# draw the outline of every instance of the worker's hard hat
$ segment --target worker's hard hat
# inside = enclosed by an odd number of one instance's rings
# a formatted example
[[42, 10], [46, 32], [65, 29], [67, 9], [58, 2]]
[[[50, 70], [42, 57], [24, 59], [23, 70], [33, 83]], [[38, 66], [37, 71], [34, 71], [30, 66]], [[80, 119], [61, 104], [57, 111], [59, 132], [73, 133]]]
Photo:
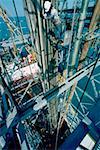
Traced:
[[45, 1], [44, 6], [45, 12], [48, 12], [51, 6], [51, 2], [47, 1]]

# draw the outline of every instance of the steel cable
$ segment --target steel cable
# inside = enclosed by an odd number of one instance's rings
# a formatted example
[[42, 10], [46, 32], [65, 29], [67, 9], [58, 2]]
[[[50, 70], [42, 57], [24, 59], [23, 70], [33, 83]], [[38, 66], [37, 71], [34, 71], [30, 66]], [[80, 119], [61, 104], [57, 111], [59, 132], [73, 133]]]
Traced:
[[71, 126], [69, 127], [72, 127], [75, 117], [76, 116], [78, 112], [76, 111], [79, 109], [80, 105], [81, 101], [82, 103], [83, 97], [88, 86], [88, 85], [93, 73], [97, 63], [100, 56], [100, 52], [99, 52], [95, 63], [89, 77], [84, 89], [84, 91], [80, 99], [80, 102], [79, 102], [77, 107], [76, 110], [75, 114], [72, 120]]

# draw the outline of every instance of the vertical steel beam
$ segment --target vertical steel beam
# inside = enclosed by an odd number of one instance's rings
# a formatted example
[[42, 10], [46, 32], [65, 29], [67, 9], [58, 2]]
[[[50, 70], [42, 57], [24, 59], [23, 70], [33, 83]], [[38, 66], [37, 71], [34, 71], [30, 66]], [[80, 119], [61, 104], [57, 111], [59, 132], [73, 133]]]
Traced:
[[35, 26], [33, 21], [31, 20], [35, 20], [32, 8], [30, 7], [32, 7], [31, 2], [32, 1], [24, 0], [23, 1], [25, 14], [27, 19], [28, 25], [30, 32], [32, 43], [33, 46], [34, 44], [34, 35], [33, 35], [35, 30]]
[[[97, 1], [94, 11], [93, 16], [91, 20], [90, 26], [89, 27], [89, 31], [90, 31], [95, 28], [98, 22], [98, 20], [100, 16], [100, 9], [99, 11], [100, 7], [100, 0], [97, 0]], [[79, 61], [80, 62], [77, 70], [80, 70], [83, 66], [83, 62], [82, 62], [85, 58], [88, 52], [90, 43], [92, 41], [87, 41], [84, 45], [84, 47], [83, 47], [81, 55]], [[66, 109], [68, 110], [68, 106], [71, 101], [74, 94], [74, 92], [78, 82], [76, 82], [72, 87], [70, 93], [70, 94], [67, 101]]]
[[75, 43], [74, 54], [73, 52], [72, 61], [72, 66], [74, 66], [76, 62], [77, 55], [79, 50], [81, 39], [80, 39], [83, 29], [86, 16], [88, 6], [89, 0], [83, 0], [82, 3], [82, 8], [80, 9], [82, 9], [80, 17], [79, 26], [77, 35], [77, 39]]
[[40, 43], [41, 51], [42, 65], [42, 69], [44, 76], [45, 89], [45, 91], [47, 87], [48, 88], [47, 84], [48, 84], [47, 80], [46, 79], [46, 65], [45, 52], [45, 48], [43, 40], [43, 31], [42, 24], [42, 20], [40, 16], [41, 16], [40, 11], [41, 10], [37, 9], [37, 15], [38, 23], [39, 31]]
[[37, 55], [37, 59], [40, 65], [41, 63], [40, 49], [39, 42], [36, 31], [37, 26], [36, 25], [36, 12], [33, 5], [31, 0], [23, 0], [24, 4], [24, 8], [27, 20], [30, 32], [32, 43], [33, 47], [34, 45], [34, 50], [35, 50]]
[[[91, 21], [89, 28], [89, 31], [94, 30], [96, 27], [100, 17], [100, 0], [97, 0], [97, 1], [94, 11]], [[81, 55], [80, 59], [80, 63], [78, 67], [78, 70], [82, 68], [82, 61], [85, 59], [88, 52], [89, 48], [91, 44], [91, 41], [86, 41], [88, 42], [85, 42]]]
[[44, 39], [43, 30], [43, 24], [42, 24], [43, 22], [41, 16], [41, 12], [42, 4], [41, 2], [43, 1], [37, 0], [36, 1], [30, 0], [24, 0], [24, 2], [25, 8], [27, 12], [27, 16], [30, 30], [32, 38], [34, 42], [35, 48], [36, 46], [36, 51], [39, 64], [41, 67], [42, 72], [44, 77], [44, 82], [40, 76], [42, 82], [44, 93], [47, 87], [48, 89], [48, 84], [46, 83], [48, 83], [46, 79], [46, 64], [45, 49]]

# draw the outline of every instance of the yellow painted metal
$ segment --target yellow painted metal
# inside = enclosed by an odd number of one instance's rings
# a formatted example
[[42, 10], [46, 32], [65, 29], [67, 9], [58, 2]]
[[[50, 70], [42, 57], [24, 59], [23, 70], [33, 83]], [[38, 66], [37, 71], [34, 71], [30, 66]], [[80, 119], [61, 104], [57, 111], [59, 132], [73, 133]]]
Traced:
[[17, 51], [16, 44], [15, 44], [13, 36], [14, 30], [10, 24], [8, 18], [8, 17], [5, 11], [0, 7], [0, 15], [7, 25], [10, 31], [10, 33], [12, 40], [14, 52], [15, 57], [17, 53]]

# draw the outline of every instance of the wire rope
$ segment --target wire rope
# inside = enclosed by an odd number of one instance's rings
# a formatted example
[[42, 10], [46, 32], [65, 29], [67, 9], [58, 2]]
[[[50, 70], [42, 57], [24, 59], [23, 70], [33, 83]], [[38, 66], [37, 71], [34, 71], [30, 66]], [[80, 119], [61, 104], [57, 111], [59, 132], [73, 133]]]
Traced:
[[76, 111], [72, 120], [71, 126], [69, 127], [72, 127], [76, 114], [77, 116], [78, 111], [77, 110], [79, 109], [80, 105], [81, 101], [82, 103], [83, 97], [88, 86], [89, 82], [91, 78], [95, 68], [98, 61], [99, 60], [100, 52], [99, 52], [96, 60], [92, 70], [89, 77], [84, 89], [84, 91], [80, 99], [80, 103], [79, 101], [77, 108], [76, 107]]
[[[29, 13], [31, 13], [27, 10], [26, 9], [28, 16], [29, 20], [32, 33], [33, 37], [34, 35], [34, 31], [33, 31], [31, 19]], [[26, 6], [28, 9], [28, 4], [26, 0], [24, 0]], [[35, 36], [34, 38], [34, 41], [33, 42], [35, 46]], [[29, 31], [30, 31], [30, 30], [29, 29]], [[30, 34], [31, 34], [31, 33], [30, 32]]]
[[16, 1], [12, 0], [14, 7], [17, 19], [19, 28], [20, 30], [23, 43], [24, 43], [24, 39], [21, 27], [18, 15], [18, 13], [15, 2]]
[[[15, 3], [15, 1], [13, 0], [13, 4], [15, 9], [16, 14], [18, 23], [18, 25], [20, 29], [21, 34], [23, 42], [24, 43], [23, 33], [22, 32], [19, 19], [17, 9]], [[32, 75], [32, 71], [30, 65], [29, 65], [31, 73]], [[25, 46], [25, 45], [24, 44], [24, 46]]]
[[69, 45], [68, 54], [67, 61], [67, 65], [66, 72], [67, 70], [67, 75], [68, 77], [68, 72], [69, 60], [71, 49], [72, 42], [72, 38], [74, 30], [75, 16], [77, 6], [77, 2], [79, 1], [75, 0], [74, 1], [74, 9], [72, 21], [71, 30], [71, 37]]
[[[37, 8], [35, 3], [34, 3], [32, 0], [35, 11], [35, 16], [37, 20], [37, 27], [38, 31], [37, 34], [38, 32], [39, 42], [40, 42], [39, 28], [38, 22], [38, 18], [37, 9], [35, 8]], [[34, 34], [35, 34], [33, 30], [34, 41], [34, 45], [37, 51], [36, 42], [37, 44], [36, 38]], [[31, 19], [29, 14], [28, 12], [29, 21], [30, 21], [31, 28], [32, 30], [32, 26]], [[42, 59], [41, 53], [37, 53], [36, 51], [36, 54], [40, 55], [40, 60], [42, 65], [42, 63], [41, 59]], [[26, 0], [25, 1], [27, 8], [28, 6]], [[43, 85], [43, 83], [42, 79], [40, 79], [42, 83]], [[41, 50], [41, 45], [39, 45], [40, 47]], [[35, 31], [36, 33], [36, 28]], [[39, 61], [38, 60], [38, 62], [39, 62]]]
[[57, 145], [59, 133], [60, 126], [62, 117], [62, 114], [60, 112], [60, 116], [57, 127], [56, 139], [55, 144], [55, 150], [57, 150]]
[[[73, 31], [74, 22], [75, 20], [74, 19], [75, 19], [75, 16], [74, 16], [76, 11], [76, 5], [77, 5], [77, 2], [75, 1], [74, 3], [76, 3], [74, 8], [74, 14], [73, 15], [74, 17], [73, 17], [73, 21], [72, 21], [72, 31]], [[69, 51], [68, 54], [70, 55], [71, 41], [70, 41]], [[68, 61], [67, 62], [69, 61], [69, 55], [67, 59]], [[86, 90], [87, 87], [87, 84], [85, 90]], [[71, 34], [71, 38], [72, 38], [72, 34]], [[68, 64], [67, 64], [67, 68], [68, 68]], [[66, 94], [65, 94], [65, 98], [66, 98]], [[91, 32], [87, 33], [90, 34]], [[93, 71], [91, 72], [91, 75]], [[81, 98], [83, 98], [83, 96]], [[92, 31], [93, 32], [93, 31]], [[73, 33], [73, 32], [72, 32]], [[72, 40], [72, 39], [71, 39]], [[97, 62], [97, 61], [96, 61]], [[94, 65], [95, 66], [95, 65]], [[95, 67], [94, 67], [95, 68]], [[93, 69], [94, 70], [94, 69]], [[88, 81], [89, 82], [89, 81]], [[77, 108], [78, 109], [78, 108]], [[58, 133], [57, 133], [58, 134]], [[58, 136], [58, 135], [57, 135]], [[57, 144], [57, 143], [56, 144]]]
[[[13, 1], [13, 3], [15, 10], [17, 18], [19, 28], [21, 33], [24, 46], [25, 47], [23, 35], [21, 28], [20, 22], [19, 19], [17, 10], [16, 5], [14, 0]], [[28, 65], [30, 70], [31, 76], [33, 76], [31, 64], [30, 66], [29, 61], [27, 57], [26, 60], [27, 61], [29, 65]], [[27, 5], [27, 3], [25, 4]], [[26, 1], [25, 0], [25, 2], [26, 2]], [[27, 7], [28, 7], [29, 6], [27, 6]], [[33, 35], [34, 35], [34, 34], [33, 33]]]

